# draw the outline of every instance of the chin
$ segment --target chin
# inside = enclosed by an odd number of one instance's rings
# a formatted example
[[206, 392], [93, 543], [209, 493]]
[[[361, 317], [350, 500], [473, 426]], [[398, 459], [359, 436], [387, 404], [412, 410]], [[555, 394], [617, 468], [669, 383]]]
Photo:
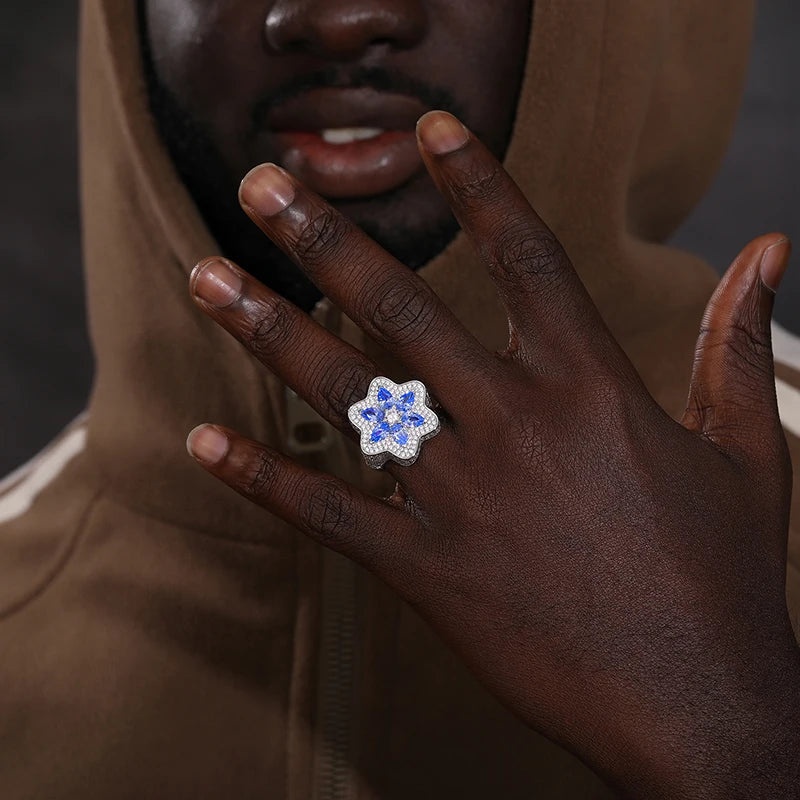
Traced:
[[459, 227], [449, 208], [426, 173], [422, 180], [416, 179], [397, 189], [374, 197], [329, 201], [338, 210], [350, 219], [396, 258], [414, 269], [418, 269], [441, 252], [459, 231]]

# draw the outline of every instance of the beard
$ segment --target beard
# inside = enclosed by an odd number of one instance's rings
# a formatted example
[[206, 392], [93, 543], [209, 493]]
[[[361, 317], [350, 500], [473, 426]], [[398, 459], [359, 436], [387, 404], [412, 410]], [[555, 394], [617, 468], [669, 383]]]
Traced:
[[[144, 3], [138, 4], [142, 59], [150, 109], [159, 132], [177, 172], [193, 199], [205, 223], [216, 240], [222, 254], [240, 265], [256, 278], [306, 311], [310, 311], [323, 295], [298, 267], [248, 219], [238, 204], [238, 187], [242, 176], [232, 172], [215, 143], [211, 131], [182, 106], [179, 99], [158, 77], [147, 34]], [[400, 188], [369, 199], [369, 217], [347, 211], [357, 204], [351, 201], [337, 202], [337, 208], [352, 219], [397, 260], [414, 270], [419, 269], [444, 250], [460, 231], [459, 225], [453, 216], [421, 229], [410, 221], [411, 212]], [[407, 81], [403, 82], [383, 70], [360, 70], [360, 83], [384, 90], [405, 90], [421, 96], [429, 107], [446, 109], [463, 119], [463, 112], [448, 93]], [[335, 70], [327, 70], [316, 75], [302, 77], [289, 89], [288, 94], [323, 85], [337, 85]], [[253, 111], [254, 125], [258, 125], [266, 107], [288, 95], [285, 91], [260, 102]], [[357, 205], [363, 208], [365, 200], [358, 200]]]

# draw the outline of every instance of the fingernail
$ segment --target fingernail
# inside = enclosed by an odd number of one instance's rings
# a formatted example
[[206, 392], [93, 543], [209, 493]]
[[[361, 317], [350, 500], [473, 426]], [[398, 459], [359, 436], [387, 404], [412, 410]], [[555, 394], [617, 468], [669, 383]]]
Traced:
[[285, 173], [273, 163], [267, 163], [254, 168], [246, 175], [241, 184], [239, 194], [240, 201], [254, 210], [263, 217], [271, 217], [288, 207], [294, 201], [295, 195], [294, 186]]
[[422, 116], [417, 123], [417, 129], [418, 135], [425, 149], [434, 154], [441, 155], [452, 152], [464, 146], [469, 141], [469, 133], [463, 124], [454, 116], [444, 111], [431, 111]]
[[788, 238], [784, 237], [767, 248], [764, 252], [760, 266], [760, 274], [762, 282], [772, 291], [776, 292], [779, 286], [788, 264], [790, 248], [786, 246], [790, 243]]
[[215, 260], [200, 264], [195, 268], [196, 272], [193, 283], [195, 295], [216, 308], [223, 308], [231, 304], [240, 297], [242, 288], [242, 280], [227, 263], [219, 260]]
[[214, 465], [220, 462], [226, 455], [230, 447], [230, 443], [227, 437], [211, 425], [201, 424], [193, 429], [189, 434], [186, 441], [187, 450], [193, 457], [207, 464]]

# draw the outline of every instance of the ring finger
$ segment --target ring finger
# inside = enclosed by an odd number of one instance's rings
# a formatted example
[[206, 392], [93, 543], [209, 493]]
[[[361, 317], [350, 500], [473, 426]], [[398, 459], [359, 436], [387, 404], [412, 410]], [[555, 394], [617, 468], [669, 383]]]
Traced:
[[240, 341], [263, 363], [334, 426], [352, 438], [356, 434], [348, 418], [348, 410], [352, 404], [365, 398], [370, 383], [378, 374], [378, 368], [369, 358], [322, 327], [289, 301], [256, 280], [230, 261], [218, 257], [201, 261], [194, 269], [190, 279], [190, 290], [195, 300], [205, 312]]

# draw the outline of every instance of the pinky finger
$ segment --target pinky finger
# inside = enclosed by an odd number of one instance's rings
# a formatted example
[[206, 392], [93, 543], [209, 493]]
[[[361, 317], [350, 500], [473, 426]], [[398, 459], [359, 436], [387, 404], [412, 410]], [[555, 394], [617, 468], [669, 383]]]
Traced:
[[415, 572], [426, 538], [416, 520], [405, 510], [391, 501], [380, 500], [329, 474], [306, 468], [291, 459], [264, 445], [246, 438], [223, 426], [205, 424], [192, 429], [187, 438], [187, 450], [206, 470], [248, 499], [268, 510], [321, 543], [360, 563], [400, 590], [411, 569]]

